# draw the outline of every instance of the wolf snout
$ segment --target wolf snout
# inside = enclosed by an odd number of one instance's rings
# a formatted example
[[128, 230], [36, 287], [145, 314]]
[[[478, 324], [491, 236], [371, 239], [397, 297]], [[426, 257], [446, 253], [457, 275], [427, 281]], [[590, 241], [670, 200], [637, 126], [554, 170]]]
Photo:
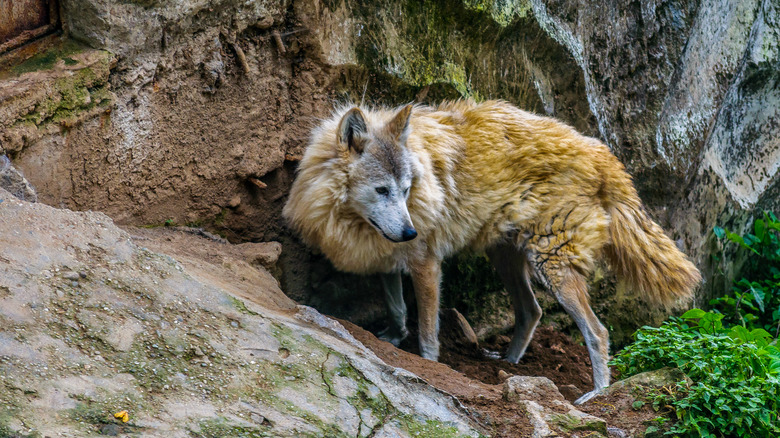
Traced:
[[412, 240], [416, 237], [418, 233], [417, 232], [414, 228], [410, 227], [406, 227], [402, 232], [402, 239], [404, 242]]

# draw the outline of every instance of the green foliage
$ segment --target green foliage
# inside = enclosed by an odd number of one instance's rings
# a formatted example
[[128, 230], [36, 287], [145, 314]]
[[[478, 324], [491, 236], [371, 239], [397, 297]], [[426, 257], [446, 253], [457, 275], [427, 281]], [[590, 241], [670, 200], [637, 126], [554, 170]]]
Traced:
[[624, 377], [665, 367], [677, 367], [692, 379], [693, 385], [684, 381], [677, 384], [677, 394], [657, 397], [654, 403], [668, 404], [675, 409], [678, 420], [665, 434], [688, 437], [767, 437], [780, 435], [780, 351], [771, 335], [761, 328], [749, 329], [741, 325], [724, 327], [722, 314], [694, 309], [677, 318], [672, 318], [659, 328], [645, 327], [635, 333], [635, 342], [616, 355], [612, 363]]
[[772, 437], [780, 435], [780, 353], [776, 338], [780, 329], [780, 223], [774, 214], [765, 212], [763, 218], [754, 221], [752, 233], [740, 235], [716, 226], [713, 231], [719, 239], [735, 243], [748, 253], [739, 280], [735, 282], [730, 294], [709, 301], [715, 310], [709, 312], [694, 308], [678, 318], [672, 318], [658, 328], [644, 327], [635, 333], [635, 342], [616, 355], [613, 362], [622, 376], [627, 376], [668, 366], [680, 368], [694, 383], [678, 382], [676, 391], [658, 392], [652, 395], [653, 406], [668, 405], [675, 410], [678, 421], [669, 428], [663, 427], [667, 435], [690, 437]]
[[780, 222], [774, 214], [767, 211], [762, 219], [758, 219], [754, 222], [753, 233], [747, 233], [741, 236], [720, 227], [715, 227], [713, 231], [719, 239], [731, 241], [750, 252], [742, 272], [742, 278], [734, 283], [733, 294], [711, 300], [709, 304], [725, 315], [726, 322], [730, 324], [739, 324], [747, 328], [761, 328], [773, 332], [777, 338], [780, 328]]

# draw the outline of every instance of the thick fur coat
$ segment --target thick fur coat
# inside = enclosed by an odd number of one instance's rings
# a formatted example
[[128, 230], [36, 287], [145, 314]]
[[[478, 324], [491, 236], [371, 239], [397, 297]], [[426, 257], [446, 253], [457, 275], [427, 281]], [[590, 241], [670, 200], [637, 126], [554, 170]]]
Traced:
[[[666, 305], [689, 298], [700, 279], [699, 272], [645, 212], [628, 173], [605, 145], [554, 119], [531, 114], [502, 101], [444, 103], [436, 107], [415, 106], [397, 110], [358, 108], [340, 110], [313, 131], [283, 214], [308, 244], [320, 248], [338, 269], [356, 273], [411, 272], [418, 298], [438, 310], [438, 264], [446, 257], [468, 247], [495, 256], [501, 251], [515, 256], [501, 257], [518, 263], [513, 267], [497, 267], [506, 283], [515, 282], [515, 307], [526, 306], [527, 328], [515, 332], [523, 338], [513, 347], [521, 356], [538, 320], [535, 299], [523, 298], [528, 276], [534, 276], [563, 303], [585, 334], [591, 354], [606, 367], [607, 347], [606, 332], [589, 309], [584, 279], [600, 257], [606, 257], [613, 268], [650, 302]], [[378, 224], [353, 200], [354, 189], [377, 173], [393, 174], [401, 164], [409, 169], [411, 184], [405, 204], [417, 238], [397, 242], [382, 231], [390, 227]], [[430, 326], [427, 342], [438, 353], [436, 326]], [[597, 377], [596, 388], [608, 383], [608, 375]], [[421, 344], [426, 326], [433, 324], [421, 319]], [[374, 157], [368, 171], [366, 162], [372, 153]]]

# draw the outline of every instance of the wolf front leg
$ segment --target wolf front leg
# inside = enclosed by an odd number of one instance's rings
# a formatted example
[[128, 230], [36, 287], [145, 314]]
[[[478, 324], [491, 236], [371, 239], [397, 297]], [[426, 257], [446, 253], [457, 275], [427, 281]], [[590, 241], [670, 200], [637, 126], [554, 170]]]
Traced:
[[403, 339], [409, 335], [406, 326], [407, 309], [403, 298], [402, 279], [400, 271], [394, 273], [380, 274], [380, 278], [383, 287], [388, 316], [388, 327], [378, 334], [379, 339], [389, 342], [398, 347]]
[[411, 272], [418, 310], [418, 323], [420, 352], [422, 357], [432, 360], [437, 361], [439, 354], [439, 343], [438, 339], [439, 321], [439, 289], [441, 273], [441, 260], [431, 257], [411, 265]]

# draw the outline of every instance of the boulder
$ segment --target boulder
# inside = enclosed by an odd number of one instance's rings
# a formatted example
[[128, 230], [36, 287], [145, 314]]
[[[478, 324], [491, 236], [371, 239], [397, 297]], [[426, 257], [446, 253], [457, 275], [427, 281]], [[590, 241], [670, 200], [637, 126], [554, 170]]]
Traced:
[[616, 382], [603, 390], [602, 395], [609, 395], [618, 391], [627, 390], [629, 391], [637, 387], [654, 387], [658, 388], [663, 387], [674, 386], [680, 382], [686, 382], [690, 385], [693, 381], [678, 368], [665, 367], [657, 370], [644, 372]]
[[[275, 279], [261, 267], [244, 262], [243, 250], [198, 235], [164, 228], [121, 230], [103, 213], [80, 213], [24, 202], [0, 188], [0, 366], [0, 435], [75, 436], [140, 434], [151, 437], [226, 436], [410, 436], [435, 430], [454, 436], [477, 436], [481, 431], [458, 401], [404, 370], [388, 366], [355, 339], [341, 325], [309, 307], [297, 305], [283, 295]], [[148, 248], [169, 248], [176, 258]]]
[[[602, 419], [580, 411], [564, 399], [553, 382], [544, 377], [512, 376], [503, 382], [503, 395], [505, 400], [516, 403], [523, 407], [526, 414], [534, 429], [533, 437], [560, 436], [570, 436], [584, 432], [593, 437], [604, 437], [608, 435], [606, 422]], [[540, 404], [538, 400], [546, 400], [551, 402], [549, 406]]]
[[523, 376], [511, 376], [503, 382], [503, 395], [505, 399], [509, 401], [532, 400], [546, 399], [550, 398], [563, 401], [564, 397], [560, 393], [558, 389], [552, 381], [545, 377]]
[[22, 174], [21, 172], [14, 168], [7, 156], [0, 154], [0, 188], [5, 189], [19, 199], [30, 202], [37, 202], [37, 194], [32, 186]]

